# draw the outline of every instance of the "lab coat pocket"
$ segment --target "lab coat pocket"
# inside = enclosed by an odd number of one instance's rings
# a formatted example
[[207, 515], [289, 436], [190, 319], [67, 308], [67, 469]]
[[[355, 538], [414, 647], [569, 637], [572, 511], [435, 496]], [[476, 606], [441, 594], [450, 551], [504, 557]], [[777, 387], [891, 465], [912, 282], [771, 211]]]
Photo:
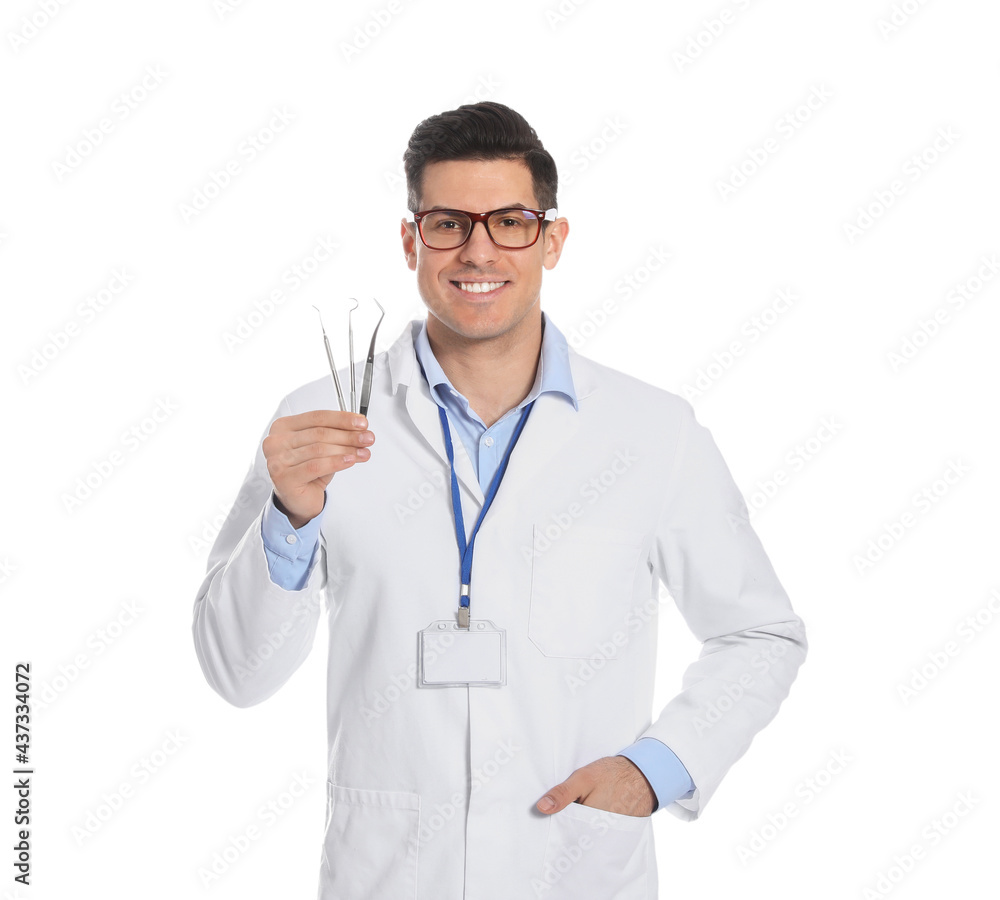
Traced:
[[599, 655], [613, 660], [618, 647], [614, 642], [615, 632], [626, 633], [636, 574], [643, 544], [643, 535], [625, 530], [570, 523], [565, 530], [551, 537], [547, 533], [554, 525], [534, 525], [532, 570], [528, 636], [544, 655], [552, 657], [591, 658]]
[[416, 793], [397, 791], [363, 790], [328, 783], [328, 815], [323, 857], [322, 900], [398, 900], [416, 897], [420, 797]]
[[655, 876], [653, 894], [650, 893], [651, 818], [627, 816], [573, 802], [558, 813], [552, 814], [542, 882], [552, 886], [551, 900], [598, 896], [604, 900], [646, 900], [655, 895]]

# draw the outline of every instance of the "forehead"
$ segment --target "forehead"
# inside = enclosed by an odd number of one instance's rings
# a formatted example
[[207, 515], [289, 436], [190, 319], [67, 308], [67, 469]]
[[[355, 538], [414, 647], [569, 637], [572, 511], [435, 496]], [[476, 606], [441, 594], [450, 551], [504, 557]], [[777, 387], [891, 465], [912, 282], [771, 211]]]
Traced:
[[421, 192], [421, 204], [422, 208], [443, 207], [465, 209], [471, 211], [485, 211], [511, 205], [521, 205], [537, 209], [530, 168], [521, 160], [450, 160], [429, 163], [424, 170]]

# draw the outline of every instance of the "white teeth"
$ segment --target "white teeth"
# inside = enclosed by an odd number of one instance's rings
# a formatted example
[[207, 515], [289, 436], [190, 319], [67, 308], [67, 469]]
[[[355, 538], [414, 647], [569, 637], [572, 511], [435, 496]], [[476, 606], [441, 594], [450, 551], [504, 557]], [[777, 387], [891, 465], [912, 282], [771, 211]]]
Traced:
[[491, 291], [499, 288], [507, 282], [473, 283], [460, 282], [459, 286], [463, 291], [475, 293], [482, 293]]

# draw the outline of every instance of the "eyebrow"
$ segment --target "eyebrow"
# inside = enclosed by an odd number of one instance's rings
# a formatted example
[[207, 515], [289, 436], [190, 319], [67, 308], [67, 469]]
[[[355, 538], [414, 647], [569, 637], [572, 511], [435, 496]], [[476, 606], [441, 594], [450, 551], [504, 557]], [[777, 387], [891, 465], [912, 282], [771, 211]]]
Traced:
[[[525, 209], [529, 208], [524, 203], [516, 202], [495, 208], [498, 209], [515, 209], [513, 208]], [[456, 210], [457, 208], [452, 206], [436, 205], [427, 209], [427, 211], [447, 210]]]

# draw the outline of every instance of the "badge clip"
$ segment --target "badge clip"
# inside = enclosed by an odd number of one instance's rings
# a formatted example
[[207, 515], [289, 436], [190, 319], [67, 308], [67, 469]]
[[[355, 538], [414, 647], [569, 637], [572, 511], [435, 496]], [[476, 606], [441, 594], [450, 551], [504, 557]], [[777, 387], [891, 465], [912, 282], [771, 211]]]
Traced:
[[466, 602], [462, 603], [460, 599], [460, 605], [458, 609], [458, 624], [460, 628], [468, 629], [470, 626], [469, 588], [468, 583], [461, 586], [461, 597]]

